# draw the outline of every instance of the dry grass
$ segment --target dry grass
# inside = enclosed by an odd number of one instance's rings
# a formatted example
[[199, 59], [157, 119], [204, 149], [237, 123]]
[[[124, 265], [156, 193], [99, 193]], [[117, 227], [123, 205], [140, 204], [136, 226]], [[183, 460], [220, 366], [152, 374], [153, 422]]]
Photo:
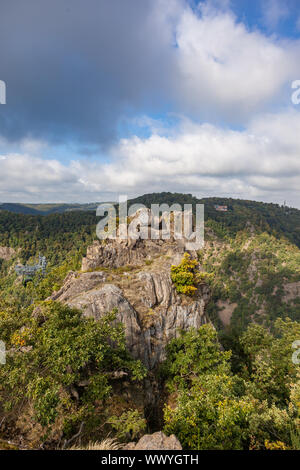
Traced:
[[107, 438], [100, 442], [95, 442], [93, 443], [91, 442], [84, 447], [73, 446], [68, 450], [109, 450], [113, 451], [114, 450], [118, 450], [122, 449], [123, 445], [118, 442], [114, 439]]

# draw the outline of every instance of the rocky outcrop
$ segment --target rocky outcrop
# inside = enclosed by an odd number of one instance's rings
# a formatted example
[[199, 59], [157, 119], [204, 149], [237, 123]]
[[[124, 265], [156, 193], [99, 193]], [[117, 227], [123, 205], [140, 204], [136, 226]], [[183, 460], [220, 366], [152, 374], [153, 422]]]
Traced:
[[145, 260], [150, 259], [158, 255], [166, 255], [169, 249], [179, 254], [184, 254], [184, 243], [179, 239], [176, 244], [169, 241], [157, 240], [129, 239], [125, 240], [119, 239], [115, 240], [103, 241], [94, 241], [92, 245], [87, 248], [87, 254], [82, 261], [82, 271], [92, 270], [101, 266], [111, 268], [116, 268], [129, 265], [134, 266], [140, 266], [144, 264]]
[[53, 293], [48, 300], [60, 300], [61, 302], [65, 302], [76, 297], [80, 294], [88, 291], [105, 281], [106, 277], [103, 272], [89, 272], [80, 274], [76, 272], [70, 271], [64, 281], [62, 288], [58, 291]]
[[182, 450], [182, 447], [179, 441], [174, 434], [168, 437], [162, 432], [156, 432], [152, 434], [147, 434], [142, 437], [137, 443], [129, 443], [124, 449], [131, 450]]
[[60, 291], [53, 293], [50, 299], [66, 303], [70, 306], [82, 310], [85, 316], [94, 318], [98, 320], [108, 312], [117, 309], [117, 321], [124, 324], [127, 347], [134, 357], [142, 360], [145, 365], [150, 369], [154, 368], [165, 359], [165, 348], [169, 341], [177, 336], [181, 330], [186, 330], [192, 327], [197, 328], [208, 321], [204, 310], [209, 298], [209, 288], [203, 284], [194, 297], [182, 299], [176, 292], [170, 279], [170, 267], [176, 256], [176, 249], [173, 254], [174, 258], [167, 259], [164, 257], [157, 259], [153, 266], [142, 266], [132, 273], [97, 272], [69, 273]]
[[[179, 334], [180, 330], [186, 330], [193, 327], [198, 328], [209, 321], [205, 314], [205, 307], [209, 297], [209, 288], [202, 284], [193, 298], [182, 297], [178, 295], [171, 281], [170, 274], [171, 264], [179, 264], [185, 251], [185, 240], [175, 237], [175, 226], [171, 227], [170, 237], [165, 240], [166, 228], [162, 217], [158, 222], [155, 233], [158, 238], [135, 238], [136, 229], [148, 237], [153, 214], [146, 208], [138, 211], [130, 218], [129, 232], [132, 236], [126, 239], [119, 238], [124, 227], [117, 228], [117, 238], [96, 241], [87, 249], [87, 253], [82, 262], [82, 273], [69, 273], [61, 290], [52, 294], [51, 299], [66, 303], [71, 306], [82, 310], [84, 315], [98, 320], [113, 309], [117, 309], [116, 321], [124, 323], [127, 347], [133, 356], [141, 360], [151, 370], [164, 360], [166, 345]], [[134, 232], [130, 231], [133, 224]]]
[[176, 239], [175, 243], [174, 230], [171, 226], [169, 235], [162, 226], [162, 216], [158, 223], [157, 228], [151, 227], [154, 217], [149, 209], [138, 209], [135, 214], [130, 217], [130, 224], [126, 229], [126, 238], [122, 239], [123, 230], [119, 226], [116, 232], [116, 239], [111, 239], [94, 241], [92, 245], [87, 248], [87, 253], [82, 262], [82, 271], [90, 271], [101, 266], [111, 268], [118, 268], [122, 266], [142, 266], [145, 261], [161, 255], [166, 255], [170, 249], [173, 253], [184, 254], [185, 239]]
[[69, 306], [81, 309], [86, 317], [92, 317], [98, 320], [107, 313], [112, 311], [115, 308], [117, 308], [117, 321], [122, 323], [125, 328], [126, 344], [133, 357], [141, 359], [147, 364], [146, 351], [143, 349], [144, 345], [143, 337], [137, 313], [124, 296], [121, 290], [117, 286], [110, 284], [103, 285], [103, 287], [86, 292], [76, 296], [72, 299], [68, 299], [67, 303]]
[[13, 248], [0, 246], [0, 259], [2, 259], [8, 261], [16, 254], [15, 250]]
[[152, 309], [150, 314], [146, 315], [146, 327], [144, 330], [144, 343], [147, 354], [148, 363], [147, 364], [150, 369], [165, 358], [165, 348], [169, 341], [177, 336], [181, 330], [187, 330], [193, 327], [198, 328], [208, 321], [205, 312], [205, 306], [209, 297], [209, 290], [206, 286], [202, 286], [197, 293], [194, 299], [185, 299], [184, 302], [176, 292], [171, 281], [169, 272], [163, 271], [161, 272], [142, 272], [137, 275], [142, 283], [143, 287], [140, 300], [143, 304]]

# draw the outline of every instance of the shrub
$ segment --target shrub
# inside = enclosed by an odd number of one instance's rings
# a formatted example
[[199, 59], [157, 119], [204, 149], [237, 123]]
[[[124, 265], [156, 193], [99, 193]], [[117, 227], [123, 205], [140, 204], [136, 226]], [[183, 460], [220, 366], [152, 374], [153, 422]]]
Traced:
[[130, 410], [123, 413], [119, 416], [113, 416], [109, 418], [108, 422], [113, 428], [116, 432], [117, 438], [123, 441], [126, 440], [134, 440], [142, 435], [146, 428], [146, 421], [144, 417], [140, 414], [138, 410]]
[[[93, 418], [99, 405], [110, 396], [111, 390], [110, 377], [112, 372], [121, 369], [127, 371], [134, 381], [144, 378], [145, 370], [139, 361], [134, 361], [126, 351], [123, 325], [115, 325], [115, 312], [108, 314], [97, 322], [93, 319], [83, 317], [81, 312], [56, 302], [48, 301], [40, 304], [43, 320], [30, 317], [22, 328], [12, 334], [11, 342], [13, 346], [11, 354], [7, 354], [7, 366], [0, 368], [0, 400], [4, 409], [11, 410], [12, 420], [28, 413], [28, 408], [34, 412], [30, 423], [43, 427], [46, 436], [50, 436], [52, 428], [57, 430], [57, 425], [68, 436], [77, 429], [79, 423]], [[18, 416], [13, 415], [17, 408]], [[79, 384], [86, 382], [84, 388]]]
[[187, 295], [191, 296], [195, 294], [199, 285], [210, 281], [213, 276], [212, 274], [197, 271], [198, 260], [191, 259], [190, 254], [185, 253], [179, 265], [176, 266], [174, 265], [171, 266], [171, 279], [175, 286], [178, 293]]
[[251, 325], [242, 337], [240, 346], [246, 359], [245, 368], [241, 368], [238, 374], [233, 374], [230, 364], [230, 351], [221, 351], [216, 331], [211, 325], [204, 325], [197, 331], [192, 329], [171, 341], [167, 348], [167, 358], [162, 367], [163, 376], [166, 380], [170, 394], [164, 410], [165, 433], [177, 435], [184, 449], [202, 450], [207, 449], [298, 449], [300, 444], [299, 433], [300, 400], [299, 369], [292, 362], [291, 354], [293, 341], [299, 336], [299, 324], [288, 320], [283, 322], [280, 318], [276, 323], [277, 336], [272, 335], [268, 330], [256, 325]]

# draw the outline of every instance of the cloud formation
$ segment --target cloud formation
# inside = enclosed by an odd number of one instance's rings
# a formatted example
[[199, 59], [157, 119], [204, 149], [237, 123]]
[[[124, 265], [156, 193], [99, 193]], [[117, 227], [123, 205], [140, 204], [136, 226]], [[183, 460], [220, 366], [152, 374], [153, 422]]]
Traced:
[[278, 106], [287, 102], [287, 96], [283, 89], [300, 73], [299, 57], [300, 53], [300, 42], [296, 41], [292, 42], [280, 41], [273, 37], [268, 37], [257, 31], [249, 31], [244, 24], [238, 22], [231, 11], [220, 12], [205, 5], [200, 10], [200, 16], [190, 9], [185, 10], [177, 27], [178, 60], [182, 79], [180, 83], [178, 92], [182, 99], [182, 108], [209, 119], [222, 119], [227, 122], [240, 122], [264, 110], [269, 106]]
[[[3, 75], [8, 87], [7, 105], [0, 110], [0, 201], [46, 202], [108, 200], [123, 192], [131, 196], [147, 192], [166, 190], [192, 192], [200, 196], [219, 195], [283, 202], [300, 207], [300, 145], [298, 135], [300, 127], [300, 110], [291, 103], [291, 82], [300, 78], [300, 40], [281, 38], [248, 27], [230, 11], [230, 2], [204, 1], [197, 5], [187, 0], [115, 0], [111, 3], [104, 0], [26, 0], [12, 0], [1, 6], [0, 27], [0, 62]], [[70, 149], [79, 144], [83, 147], [75, 155], [60, 161], [57, 149], [61, 142]], [[83, 157], [83, 150], [93, 146], [102, 146], [102, 161]], [[276, 8], [277, 1], [272, 1], [268, 11], [272, 21], [279, 21], [282, 14]], [[119, 138], [120, 121], [130, 123], [125, 137]]]
[[[0, 160], [0, 185], [4, 192], [14, 194], [16, 184], [22, 188], [24, 198], [29, 201], [34, 199], [36, 195], [45, 201], [77, 200], [76, 194], [80, 194], [82, 200], [109, 199], [119, 193], [124, 193], [130, 196], [151, 191], [172, 190], [193, 192], [201, 196], [218, 194], [220, 195], [259, 199], [283, 203], [284, 198], [300, 207], [299, 183], [300, 179], [300, 145], [298, 134], [300, 127], [300, 114], [294, 110], [279, 114], [269, 114], [261, 116], [253, 121], [246, 130], [240, 131], [225, 129], [207, 124], [200, 125], [184, 119], [172, 135], [154, 134], [147, 138], [134, 137], [122, 140], [111, 151], [111, 162], [102, 164], [85, 160], [72, 161], [69, 165], [63, 165], [55, 160], [44, 160], [28, 155], [5, 155]], [[27, 172], [29, 165], [32, 170]]]
[[0, 50], [1, 78], [7, 82], [7, 105], [0, 108], [0, 133], [14, 141], [28, 136], [53, 142], [78, 141], [85, 145], [111, 143], [116, 137], [121, 117], [145, 113], [160, 113], [165, 110], [190, 114], [196, 118], [237, 123], [270, 106], [280, 105], [287, 96], [282, 92], [287, 83], [300, 74], [299, 56], [300, 43], [296, 41], [283, 41], [246, 28], [225, 5], [225, 9], [216, 8], [216, 2], [206, 2], [193, 9], [187, 0], [115, 0], [111, 2], [104, 0], [26, 0], [12, 0], [1, 5], [0, 26]]
[[166, 0], [113, 0], [26, 0], [13, 0], [1, 3], [0, 26], [0, 53], [1, 79], [7, 83], [7, 105], [0, 108], [0, 133], [13, 141], [29, 135], [36, 138], [42, 138], [52, 142], [77, 140], [86, 143], [106, 143], [115, 137], [118, 120], [122, 114], [139, 111], [146, 106], [149, 111], [162, 101], [168, 86], [169, 77], [173, 74], [172, 36], [171, 27], [173, 16], [177, 14], [177, 0], [171, 0], [173, 7], [171, 11]]

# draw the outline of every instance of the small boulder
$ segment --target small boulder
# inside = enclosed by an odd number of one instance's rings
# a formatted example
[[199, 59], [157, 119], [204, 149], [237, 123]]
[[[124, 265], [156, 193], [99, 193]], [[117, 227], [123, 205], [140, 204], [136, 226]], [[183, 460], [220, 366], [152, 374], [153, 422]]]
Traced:
[[173, 433], [171, 436], [166, 436], [162, 431], [151, 434], [147, 434], [142, 437], [137, 443], [134, 448], [130, 446], [130, 449], [135, 450], [182, 450], [182, 447], [179, 441]]

